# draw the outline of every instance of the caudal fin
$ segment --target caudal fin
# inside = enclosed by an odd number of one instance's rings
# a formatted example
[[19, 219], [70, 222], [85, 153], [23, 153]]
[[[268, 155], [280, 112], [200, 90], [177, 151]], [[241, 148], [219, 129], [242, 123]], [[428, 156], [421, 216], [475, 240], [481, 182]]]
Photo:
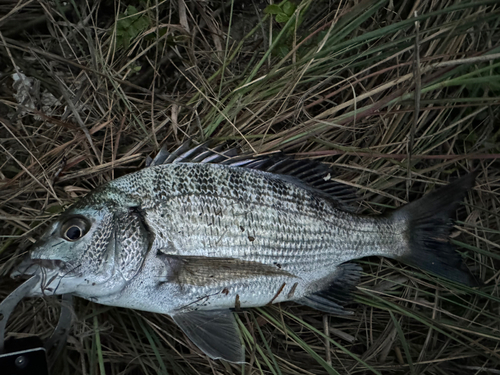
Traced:
[[454, 213], [465, 196], [466, 192], [473, 187], [477, 174], [477, 170], [427, 195], [416, 201], [406, 205], [394, 212], [395, 216], [405, 218], [408, 223], [407, 237], [409, 246], [408, 251], [397, 259], [410, 265], [415, 266], [450, 280], [470, 286], [476, 286], [480, 284], [469, 271], [463, 262], [460, 255], [449, 241], [449, 235], [453, 224], [450, 218]]

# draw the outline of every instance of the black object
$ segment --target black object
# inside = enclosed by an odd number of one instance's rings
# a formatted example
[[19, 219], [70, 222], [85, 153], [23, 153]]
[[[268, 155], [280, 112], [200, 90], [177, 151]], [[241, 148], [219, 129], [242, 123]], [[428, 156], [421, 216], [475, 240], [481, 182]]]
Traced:
[[71, 311], [72, 297], [68, 294], [62, 296], [63, 301], [58, 325], [51, 336], [44, 344], [38, 336], [31, 336], [23, 338], [10, 338], [4, 342], [7, 320], [16, 306], [30, 291], [39, 282], [39, 276], [35, 275], [23, 283], [4, 299], [0, 304], [0, 374], [5, 375], [49, 375], [49, 369], [46, 351], [55, 347], [52, 351], [51, 364], [63, 348], [67, 338], [71, 324]]
[[12, 338], [5, 341], [5, 353], [0, 355], [0, 370], [2, 374], [9, 375], [49, 375], [46, 351], [41, 340], [38, 336], [25, 337], [27, 338], [15, 339]]

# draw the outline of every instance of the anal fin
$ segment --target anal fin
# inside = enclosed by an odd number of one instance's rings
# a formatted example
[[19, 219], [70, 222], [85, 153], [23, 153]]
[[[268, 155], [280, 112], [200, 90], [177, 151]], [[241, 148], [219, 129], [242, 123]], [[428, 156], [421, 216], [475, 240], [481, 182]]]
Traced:
[[233, 314], [230, 310], [213, 310], [209, 311], [194, 311], [173, 315], [172, 317], [175, 322], [196, 346], [212, 359], [223, 359], [230, 362], [237, 363], [244, 363], [244, 349], [242, 345], [240, 332]]
[[335, 274], [327, 280], [320, 281], [320, 285], [316, 285], [316, 287], [322, 288], [318, 291], [295, 301], [299, 303], [327, 313], [338, 315], [353, 315], [352, 311], [345, 310], [343, 306], [352, 300], [352, 293], [359, 281], [361, 275], [362, 269], [359, 265], [352, 263], [345, 263], [337, 267]]

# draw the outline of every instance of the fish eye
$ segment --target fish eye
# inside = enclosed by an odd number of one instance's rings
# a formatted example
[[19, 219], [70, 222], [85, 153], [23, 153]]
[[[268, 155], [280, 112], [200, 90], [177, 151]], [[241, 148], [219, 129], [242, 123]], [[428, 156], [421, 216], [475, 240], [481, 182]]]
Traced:
[[89, 230], [90, 226], [87, 220], [81, 217], [72, 217], [64, 222], [61, 228], [61, 234], [63, 238], [69, 241], [75, 241], [83, 237]]

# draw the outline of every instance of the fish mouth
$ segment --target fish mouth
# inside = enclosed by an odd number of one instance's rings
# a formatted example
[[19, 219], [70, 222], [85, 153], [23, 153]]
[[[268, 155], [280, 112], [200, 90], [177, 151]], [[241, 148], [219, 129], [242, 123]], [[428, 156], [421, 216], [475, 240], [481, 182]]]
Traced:
[[60, 260], [44, 259], [31, 259], [29, 256], [20, 263], [11, 274], [11, 277], [15, 279], [21, 278], [30, 277], [42, 271], [42, 270], [59, 271], [65, 269], [67, 265], [64, 261]]
[[[74, 281], [66, 282], [69, 279], [76, 277], [77, 275], [69, 269], [71, 265], [59, 259], [33, 259], [28, 256], [14, 269], [10, 276], [16, 280], [23, 280], [28, 279], [34, 276], [39, 276], [39, 283], [29, 292], [28, 296], [32, 297], [50, 295], [54, 295], [73, 292]], [[66, 278], [64, 282], [61, 281]]]
[[66, 267], [66, 263], [65, 262], [61, 260], [43, 259], [32, 259], [31, 261], [33, 265], [34, 264], [46, 269], [54, 270], [57, 269], [62, 269]]

